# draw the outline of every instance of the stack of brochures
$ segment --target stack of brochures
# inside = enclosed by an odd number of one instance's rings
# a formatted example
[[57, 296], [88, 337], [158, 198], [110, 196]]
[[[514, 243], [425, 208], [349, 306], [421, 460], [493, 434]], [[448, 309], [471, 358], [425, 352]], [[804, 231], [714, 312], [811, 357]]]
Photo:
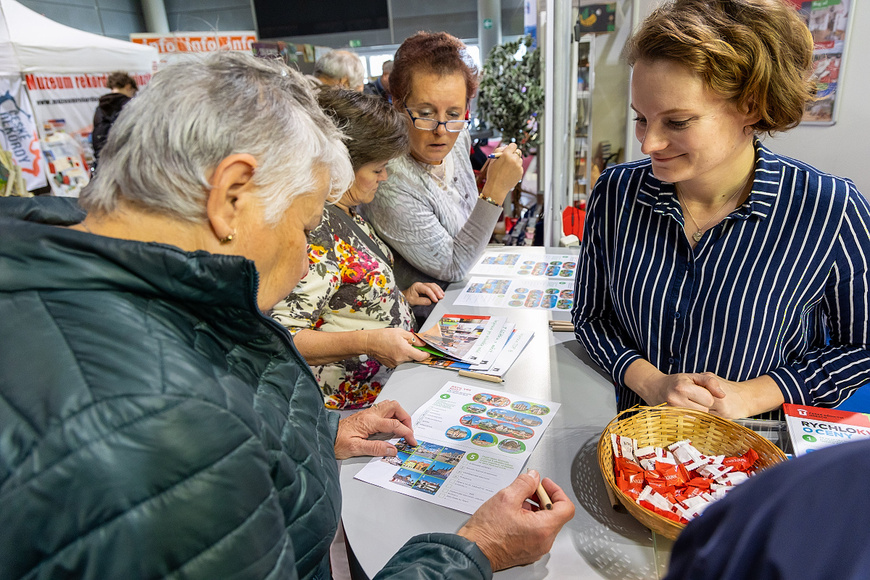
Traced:
[[533, 336], [532, 332], [517, 331], [514, 324], [508, 322], [506, 317], [446, 314], [432, 327], [417, 335], [426, 345], [418, 348], [430, 354], [429, 358], [420, 362], [427, 365], [473, 372], [494, 377], [502, 377], [517, 358]]

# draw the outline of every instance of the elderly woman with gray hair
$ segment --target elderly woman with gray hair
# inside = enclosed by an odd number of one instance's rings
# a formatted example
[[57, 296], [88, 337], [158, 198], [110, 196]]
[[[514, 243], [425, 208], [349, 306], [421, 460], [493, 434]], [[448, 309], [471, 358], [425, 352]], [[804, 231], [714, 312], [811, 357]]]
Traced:
[[[63, 198], [0, 200], [0, 442], [0, 556], [4, 577], [155, 578], [329, 578], [328, 548], [342, 510], [336, 458], [397, 453], [388, 442], [367, 439], [372, 433], [391, 432], [414, 441], [408, 414], [395, 402], [386, 402], [342, 420], [324, 408], [315, 380], [284, 327], [263, 314], [290, 291], [307, 270], [306, 234], [319, 224], [325, 200], [346, 191], [353, 175], [340, 132], [319, 109], [303, 77], [284, 66], [235, 52], [162, 69], [118, 118], [103, 153], [101, 173], [80, 201], [87, 214]], [[525, 474], [487, 503], [455, 534], [430, 534], [412, 538], [378, 577], [419, 577], [484, 578], [493, 570], [535, 560], [548, 550], [561, 525], [573, 515], [573, 504], [553, 482], [543, 480], [555, 509], [530, 513], [525, 499], [533, 495], [539, 476]]]
[[316, 61], [313, 77], [323, 85], [336, 86], [360, 92], [364, 91], [365, 73], [365, 68], [359, 56], [352, 52], [343, 50], [332, 50], [325, 54]]

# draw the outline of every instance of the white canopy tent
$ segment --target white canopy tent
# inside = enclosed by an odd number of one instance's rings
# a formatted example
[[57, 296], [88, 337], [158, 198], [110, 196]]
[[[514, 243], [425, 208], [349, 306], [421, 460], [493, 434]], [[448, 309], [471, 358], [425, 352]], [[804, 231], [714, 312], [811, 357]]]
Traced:
[[73, 195], [88, 181], [87, 163], [88, 139], [95, 109], [100, 96], [106, 92], [106, 77], [110, 72], [123, 71], [131, 75], [140, 86], [148, 82], [158, 60], [158, 52], [154, 48], [89, 33], [57, 23], [25, 7], [14, 0], [0, 0], [0, 146], [12, 151], [30, 190], [45, 185], [47, 176], [54, 192]]
[[151, 72], [158, 59], [157, 49], [86, 32], [57, 23], [25, 7], [14, 0], [0, 0], [0, 72], [69, 74], [104, 73], [119, 70]]

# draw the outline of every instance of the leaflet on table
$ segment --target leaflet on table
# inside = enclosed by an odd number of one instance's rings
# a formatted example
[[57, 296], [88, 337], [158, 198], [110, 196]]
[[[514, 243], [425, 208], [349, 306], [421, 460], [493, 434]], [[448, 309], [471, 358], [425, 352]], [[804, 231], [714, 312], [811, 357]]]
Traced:
[[499, 317], [447, 314], [442, 316], [438, 323], [417, 335], [422, 340], [429, 346], [460, 362], [472, 364], [491, 364], [495, 356], [491, 349], [493, 344], [498, 338], [506, 322], [505, 317]]
[[505, 278], [472, 277], [454, 302], [455, 305], [465, 305], [483, 307], [524, 308], [570, 311], [574, 303], [574, 281], [561, 279]]
[[783, 409], [790, 438], [795, 456], [799, 456], [834, 444], [870, 438], [870, 415], [861, 413], [824, 408], [797, 405], [785, 403]]
[[381, 487], [470, 514], [498, 491], [511, 483], [521, 472], [528, 458], [561, 404], [449, 382], [413, 414], [412, 422], [418, 446], [412, 447], [404, 439], [392, 440], [399, 451], [397, 457], [375, 458], [356, 474], [356, 478]]
[[524, 253], [496, 250], [487, 250], [469, 272], [473, 275], [505, 277], [509, 276], [554, 277], [569, 279], [573, 279], [576, 271], [577, 255], [564, 254]]

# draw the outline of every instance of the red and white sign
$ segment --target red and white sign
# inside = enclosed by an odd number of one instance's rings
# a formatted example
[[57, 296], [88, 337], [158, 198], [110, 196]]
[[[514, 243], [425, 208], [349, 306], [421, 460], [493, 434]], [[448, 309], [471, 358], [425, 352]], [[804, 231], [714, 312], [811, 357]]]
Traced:
[[131, 34], [130, 38], [133, 43], [146, 45], [156, 48], [161, 55], [180, 53], [204, 53], [225, 50], [251, 52], [253, 43], [257, 41], [256, 33], [252, 31], [243, 31], [241, 32], [187, 33], [177, 33], [164, 35], [158, 34]]
[[[86, 137], [92, 130], [93, 118], [100, 96], [109, 92], [106, 86], [108, 74], [61, 74], [42, 73], [24, 75], [26, 85], [38, 117], [44, 124], [52, 120], [64, 120], [64, 131], [77, 138]], [[151, 76], [150, 72], [128, 72], [136, 81], [140, 90], [150, 81]], [[44, 127], [38, 127], [40, 134], [44, 137]]]

